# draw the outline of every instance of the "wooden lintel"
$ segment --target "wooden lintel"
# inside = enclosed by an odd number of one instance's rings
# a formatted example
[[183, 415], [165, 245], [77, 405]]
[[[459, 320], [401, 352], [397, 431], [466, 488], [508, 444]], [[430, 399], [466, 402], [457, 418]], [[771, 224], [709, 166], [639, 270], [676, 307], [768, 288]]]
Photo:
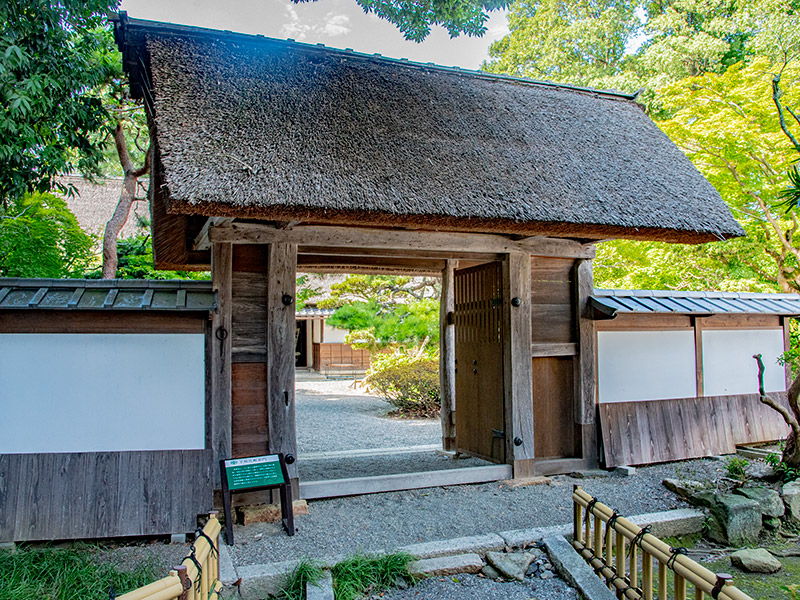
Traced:
[[208, 217], [193, 243], [193, 250], [198, 251], [207, 250], [211, 248], [211, 242], [209, 239], [209, 231], [211, 227], [218, 226], [224, 226], [229, 225], [233, 222], [233, 218], [221, 217]]
[[354, 272], [359, 269], [372, 270], [376, 272], [383, 272], [391, 270], [401, 273], [422, 273], [440, 275], [445, 265], [445, 260], [428, 260], [412, 258], [393, 257], [347, 256], [324, 255], [320, 256], [298, 255], [298, 267], [302, 270], [318, 272], [332, 270], [336, 272], [344, 272], [350, 269]]
[[363, 248], [383, 248], [429, 250], [456, 253], [468, 252], [491, 253], [506, 253], [517, 252], [535, 256], [578, 258], [594, 258], [595, 246], [561, 238], [539, 238], [517, 241], [505, 236], [487, 234], [469, 233], [371, 229], [352, 227], [301, 226], [285, 230], [262, 224], [235, 222], [225, 226], [210, 226], [209, 239], [214, 242], [253, 243], [259, 244], [282, 243], [316, 246]]
[[384, 258], [392, 258], [397, 257], [410, 259], [411, 258], [442, 261], [463, 259], [482, 262], [501, 261], [504, 256], [500, 253], [489, 253], [467, 252], [440, 251], [412, 248], [395, 249], [391, 248], [336, 247], [324, 246], [303, 246], [298, 246], [298, 256], [326, 256], [330, 255]]
[[578, 345], [575, 343], [533, 343], [531, 346], [531, 356], [535, 358], [544, 357], [573, 356], [578, 355]]

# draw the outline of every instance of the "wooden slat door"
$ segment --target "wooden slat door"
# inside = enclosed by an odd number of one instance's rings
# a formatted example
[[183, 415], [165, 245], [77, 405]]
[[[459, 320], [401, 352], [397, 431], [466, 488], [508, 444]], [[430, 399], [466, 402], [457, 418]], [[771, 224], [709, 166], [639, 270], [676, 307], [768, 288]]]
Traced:
[[458, 451], [500, 463], [505, 461], [502, 319], [503, 295], [501, 262], [493, 262], [482, 265], [454, 271], [454, 305], [456, 384], [456, 445]]

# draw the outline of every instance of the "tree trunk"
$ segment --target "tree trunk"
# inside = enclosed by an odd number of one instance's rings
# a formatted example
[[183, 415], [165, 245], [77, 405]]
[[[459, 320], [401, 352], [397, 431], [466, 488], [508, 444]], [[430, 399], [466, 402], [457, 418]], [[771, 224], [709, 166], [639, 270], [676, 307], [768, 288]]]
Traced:
[[764, 367], [761, 355], [757, 354], [752, 357], [757, 361], [758, 367], [759, 398], [761, 402], [780, 413], [791, 430], [786, 440], [782, 456], [782, 460], [787, 466], [795, 468], [800, 467], [800, 445], [798, 441], [800, 437], [800, 372], [795, 378], [790, 386], [787, 394], [789, 406], [788, 410], [772, 398], [766, 395], [763, 380]]
[[116, 275], [118, 263], [117, 248], [117, 240], [120, 232], [128, 219], [135, 195], [139, 178], [148, 173], [150, 165], [150, 148], [146, 152], [144, 165], [138, 169], [134, 169], [127, 147], [124, 130], [122, 123], [118, 123], [114, 132], [115, 145], [124, 174], [122, 188], [119, 200], [111, 219], [106, 224], [103, 241], [103, 260], [102, 279], [113, 279]]

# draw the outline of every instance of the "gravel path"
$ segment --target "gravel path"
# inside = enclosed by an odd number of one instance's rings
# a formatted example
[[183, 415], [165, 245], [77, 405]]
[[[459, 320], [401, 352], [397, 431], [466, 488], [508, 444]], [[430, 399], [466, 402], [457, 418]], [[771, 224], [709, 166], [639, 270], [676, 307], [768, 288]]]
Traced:
[[463, 574], [455, 577], [455, 582], [452, 577], [426, 579], [405, 590], [392, 589], [381, 596], [381, 600], [491, 600], [499, 599], [508, 600], [574, 600], [579, 599], [578, 592], [559, 577], [544, 580], [536, 578], [526, 578], [524, 582], [499, 582], [495, 580], [472, 575]]
[[385, 417], [393, 409], [392, 405], [376, 396], [368, 394], [360, 387], [353, 388], [353, 381], [328, 381], [299, 381], [296, 386], [296, 417], [298, 452], [300, 459], [304, 453], [441, 444], [441, 427], [439, 419], [402, 419]]
[[301, 481], [315, 481], [329, 479], [336, 479], [440, 470], [490, 465], [490, 463], [481, 459], [470, 457], [456, 459], [431, 451], [389, 455], [320, 459], [306, 459], [300, 458], [297, 463]]
[[278, 524], [255, 524], [236, 528], [236, 545], [231, 549], [234, 561], [242, 565], [285, 560], [289, 557], [325, 557], [391, 549], [410, 544], [506, 530], [568, 523], [572, 520], [571, 496], [573, 483], [580, 483], [586, 490], [626, 516], [687, 506], [662, 486], [661, 481], [667, 477], [710, 479], [717, 475], [724, 463], [712, 460], [696, 460], [639, 468], [630, 478], [612, 477], [579, 480], [564, 476], [554, 477], [549, 485], [513, 487], [499, 483], [443, 487], [308, 502], [310, 514], [296, 518], [297, 535], [287, 537]]

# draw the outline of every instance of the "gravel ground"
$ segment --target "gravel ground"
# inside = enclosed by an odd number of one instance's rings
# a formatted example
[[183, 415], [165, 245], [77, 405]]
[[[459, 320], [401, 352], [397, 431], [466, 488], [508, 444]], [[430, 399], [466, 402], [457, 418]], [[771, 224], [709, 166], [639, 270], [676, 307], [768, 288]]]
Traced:
[[522, 487], [513, 487], [502, 483], [441, 487], [308, 502], [310, 514], [296, 518], [297, 535], [287, 537], [279, 525], [263, 523], [236, 527], [236, 546], [231, 548], [234, 561], [242, 565], [285, 560], [289, 557], [327, 557], [391, 549], [410, 544], [508, 530], [567, 523], [571, 522], [571, 492], [574, 483], [580, 483], [587, 491], [627, 516], [687, 506], [663, 487], [661, 481], [667, 477], [706, 479], [714, 478], [725, 463], [702, 459], [640, 468], [632, 476], [579, 479], [563, 476], [553, 477], [550, 484]]
[[149, 541], [131, 542], [109, 547], [99, 546], [93, 550], [95, 561], [101, 564], [110, 564], [123, 571], [131, 571], [143, 564], [153, 564], [157, 578], [165, 577], [173, 566], [178, 565], [190, 552], [191, 543], [173, 544], [162, 541], [147, 540]]
[[455, 577], [456, 581], [451, 578], [429, 578], [405, 590], [395, 589], [390, 590], [381, 596], [381, 600], [493, 600], [497, 599], [508, 600], [578, 600], [578, 592], [559, 577], [544, 580], [536, 578], [526, 578], [524, 582], [499, 582], [492, 579], [463, 574]]
[[311, 481], [417, 472], [451, 469], [491, 465], [488, 461], [471, 457], [465, 457], [456, 459], [430, 451], [388, 455], [321, 459], [298, 459], [298, 468], [301, 481]]
[[301, 459], [304, 453], [441, 444], [441, 427], [439, 419], [401, 419], [385, 416], [393, 409], [392, 405], [376, 396], [368, 394], [360, 387], [354, 388], [352, 381], [327, 381], [299, 381], [296, 386], [296, 417], [298, 452]]

